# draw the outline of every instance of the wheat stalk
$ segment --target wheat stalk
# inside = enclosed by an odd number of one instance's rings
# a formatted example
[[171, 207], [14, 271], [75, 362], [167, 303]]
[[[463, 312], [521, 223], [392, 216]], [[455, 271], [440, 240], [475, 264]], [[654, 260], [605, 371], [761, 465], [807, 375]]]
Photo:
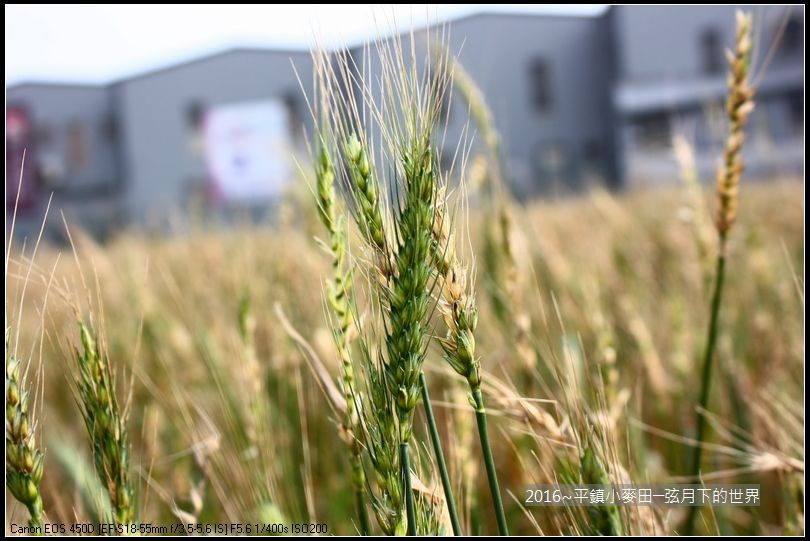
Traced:
[[[729, 122], [729, 132], [726, 140], [722, 165], [718, 166], [717, 179], [718, 207], [715, 224], [717, 229], [719, 241], [715, 275], [715, 284], [711, 302], [708, 335], [704, 354], [697, 420], [697, 439], [692, 458], [692, 473], [696, 479], [700, 474], [703, 444], [706, 427], [705, 412], [709, 402], [713, 361], [719, 326], [719, 316], [724, 282], [728, 234], [736, 216], [740, 180], [743, 170], [742, 148], [745, 138], [744, 129], [748, 118], [754, 106], [753, 101], [754, 92], [748, 81], [752, 48], [751, 33], [753, 16], [738, 11], [736, 15], [735, 51], [727, 53], [730, 66], [726, 111]], [[693, 505], [689, 511], [686, 526], [686, 535], [692, 535], [699, 508]]]
[[432, 248], [436, 271], [441, 277], [441, 298], [438, 304], [438, 309], [447, 328], [446, 336], [438, 340], [445, 354], [445, 359], [452, 368], [467, 381], [471, 394], [471, 404], [475, 410], [482, 451], [484, 456], [488, 479], [500, 535], [509, 535], [493, 456], [490, 444], [485, 408], [481, 387], [480, 363], [475, 354], [475, 331], [478, 319], [478, 311], [474, 296], [468, 289], [466, 272], [457, 259], [450, 224], [450, 220], [446, 214], [446, 200], [443, 190], [437, 199], [436, 208], [436, 218], [432, 232]]

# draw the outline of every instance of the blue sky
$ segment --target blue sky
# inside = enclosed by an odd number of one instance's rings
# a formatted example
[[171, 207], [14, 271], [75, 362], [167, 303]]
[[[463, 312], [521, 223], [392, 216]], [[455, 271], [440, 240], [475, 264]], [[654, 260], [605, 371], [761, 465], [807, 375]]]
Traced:
[[557, 6], [504, 4], [458, 4], [361, 5], [251, 5], [203, 6], [164, 5], [158, 6], [62, 5], [5, 5], [6, 84], [29, 81], [101, 83], [235, 46], [266, 46], [307, 48], [317, 43], [333, 46], [361, 41], [392, 29], [444, 20], [479, 11], [490, 11], [576, 15], [595, 15], [604, 11], [604, 5]]

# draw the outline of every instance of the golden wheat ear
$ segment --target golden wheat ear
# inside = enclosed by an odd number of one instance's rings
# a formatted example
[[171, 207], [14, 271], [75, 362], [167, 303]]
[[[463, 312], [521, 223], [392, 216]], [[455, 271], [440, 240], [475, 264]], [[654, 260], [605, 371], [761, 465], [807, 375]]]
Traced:
[[728, 95], [726, 105], [726, 112], [729, 122], [729, 130], [726, 138], [722, 164], [718, 165], [717, 180], [718, 208], [716, 218], [716, 226], [720, 235], [725, 237], [736, 217], [739, 195], [739, 186], [744, 167], [742, 148], [745, 141], [745, 128], [750, 115], [754, 108], [754, 90], [749, 83], [749, 75], [753, 45], [751, 37], [752, 15], [737, 11], [736, 16], [737, 28], [735, 36], [734, 51], [726, 51], [730, 68], [728, 78]]
[[[737, 211], [740, 181], [743, 171], [742, 147], [745, 140], [745, 126], [754, 106], [754, 91], [748, 82], [752, 48], [751, 34], [753, 20], [751, 15], [738, 11], [736, 15], [736, 29], [734, 51], [727, 54], [729, 63], [728, 92], [726, 108], [729, 124], [729, 131], [726, 139], [722, 163], [718, 166], [717, 181], [718, 207], [716, 221], [719, 243], [716, 261], [715, 282], [710, 308], [710, 317], [702, 367], [700, 395], [698, 400], [696, 444], [692, 458], [692, 474], [695, 479], [699, 478], [701, 470], [702, 452], [706, 428], [706, 416], [704, 412], [708, 409], [712, 379], [712, 370], [719, 326], [719, 317], [724, 285], [728, 233], [735, 219]], [[689, 509], [685, 533], [690, 536], [694, 530], [699, 507], [694, 506]]]

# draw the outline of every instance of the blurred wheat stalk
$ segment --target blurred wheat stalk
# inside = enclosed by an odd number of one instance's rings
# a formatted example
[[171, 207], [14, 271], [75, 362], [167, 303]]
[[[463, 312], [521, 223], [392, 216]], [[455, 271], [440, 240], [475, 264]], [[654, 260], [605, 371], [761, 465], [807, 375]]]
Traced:
[[[717, 171], [717, 186], [718, 204], [715, 222], [719, 240], [715, 274], [715, 283], [711, 301], [708, 334], [703, 360], [697, 420], [697, 433], [692, 462], [692, 472], [695, 479], [700, 477], [703, 445], [705, 440], [706, 420], [705, 412], [708, 408], [712, 376], [712, 370], [719, 325], [719, 318], [725, 275], [728, 235], [737, 213], [740, 180], [744, 169], [742, 151], [745, 138], [745, 126], [754, 106], [754, 91], [748, 82], [753, 43], [751, 36], [753, 15], [737, 11], [734, 50], [727, 53], [730, 69], [728, 77], [728, 94], [726, 108], [729, 124], [729, 131], [726, 139], [723, 160]], [[689, 511], [685, 533], [689, 535], [693, 534], [699, 507], [693, 505]]]

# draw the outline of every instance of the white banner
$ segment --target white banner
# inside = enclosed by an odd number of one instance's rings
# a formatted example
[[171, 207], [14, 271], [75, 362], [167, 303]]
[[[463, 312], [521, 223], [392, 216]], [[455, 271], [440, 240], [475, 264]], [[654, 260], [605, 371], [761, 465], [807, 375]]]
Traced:
[[228, 200], [241, 200], [271, 198], [280, 194], [285, 185], [292, 180], [291, 150], [288, 125], [288, 112], [283, 102], [277, 99], [259, 102], [241, 103], [213, 107], [206, 112], [204, 127], [205, 153], [208, 171], [223, 197]]

